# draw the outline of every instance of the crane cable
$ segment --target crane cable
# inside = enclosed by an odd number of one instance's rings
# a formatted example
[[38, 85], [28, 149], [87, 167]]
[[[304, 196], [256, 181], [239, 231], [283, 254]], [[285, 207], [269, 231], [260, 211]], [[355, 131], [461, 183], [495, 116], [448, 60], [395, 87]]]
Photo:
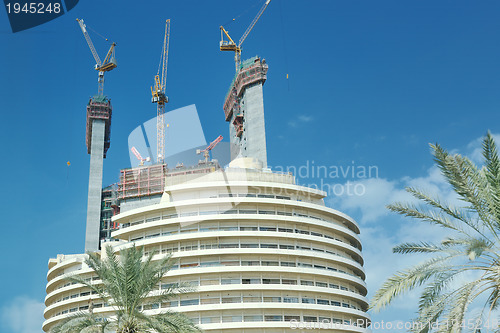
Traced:
[[86, 25], [86, 28], [93, 31], [93, 32], [105, 40], [108, 41], [108, 39], [99, 33], [97, 31]]

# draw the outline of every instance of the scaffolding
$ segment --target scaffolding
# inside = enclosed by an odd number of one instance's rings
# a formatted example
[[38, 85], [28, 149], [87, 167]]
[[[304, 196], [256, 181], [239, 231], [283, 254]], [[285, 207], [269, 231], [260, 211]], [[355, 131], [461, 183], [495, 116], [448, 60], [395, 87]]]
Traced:
[[166, 171], [166, 164], [157, 164], [155, 165], [145, 166], [120, 170], [120, 181], [118, 185], [118, 196], [119, 200], [137, 197], [148, 196], [156, 194], [162, 194], [164, 190], [164, 183]]
[[93, 96], [89, 101], [87, 106], [86, 133], [86, 142], [88, 154], [92, 153], [91, 152], [92, 134], [92, 125], [93, 121], [97, 119], [104, 120], [105, 124], [104, 151], [103, 154], [104, 159], [106, 157], [106, 153], [110, 146], [110, 132], [111, 124], [112, 108], [110, 100], [105, 96]]
[[241, 67], [232, 82], [229, 90], [226, 96], [223, 109], [225, 114], [225, 120], [230, 121], [233, 114], [238, 114], [240, 109], [240, 99], [245, 88], [257, 82], [265, 82], [267, 78], [268, 65], [265, 60], [256, 56], [245, 61], [241, 65]]

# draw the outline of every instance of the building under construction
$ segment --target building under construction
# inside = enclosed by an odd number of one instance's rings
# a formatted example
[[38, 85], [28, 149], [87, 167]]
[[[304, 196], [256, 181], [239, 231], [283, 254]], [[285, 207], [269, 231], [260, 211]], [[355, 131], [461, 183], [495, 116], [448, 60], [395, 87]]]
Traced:
[[[161, 292], [181, 283], [191, 285], [192, 289], [160, 302], [153, 292], [137, 309], [147, 315], [168, 311], [184, 312], [204, 333], [276, 333], [309, 332], [311, 328], [318, 328], [326, 333], [341, 332], [366, 332], [369, 321], [366, 283], [359, 224], [347, 215], [325, 205], [326, 192], [297, 184], [292, 174], [272, 171], [267, 166], [263, 89], [269, 67], [265, 60], [256, 56], [240, 63], [241, 45], [271, 0], [267, 0], [237, 45], [224, 28], [220, 29], [231, 41], [221, 43], [221, 50], [234, 50], [237, 70], [223, 104], [224, 118], [228, 123], [231, 146], [231, 162], [222, 168], [217, 161], [209, 158], [209, 152], [223, 137], [218, 138], [203, 150], [206, 158], [195, 165], [171, 167], [163, 163], [164, 151], [158, 151], [156, 163], [121, 170], [118, 183], [102, 189], [102, 164], [108, 148], [111, 120], [111, 104], [106, 97], [92, 99], [87, 109], [87, 147], [91, 156], [87, 221], [86, 250], [99, 253], [108, 245], [116, 253], [132, 246], [143, 246], [146, 255], [153, 254], [153, 261], [170, 256], [176, 261], [157, 287]], [[103, 283], [85, 261], [87, 254], [58, 255], [49, 261], [48, 268], [43, 329], [46, 333], [72, 315], [91, 312], [95, 317], [113, 319], [116, 309], [84, 285], [68, 282], [66, 278], [75, 274], [96, 284]], [[151, 91], [165, 93], [164, 81], [158, 79], [159, 84]], [[157, 107], [158, 115], [162, 115], [164, 104]], [[138, 155], [141, 165], [146, 160]]]

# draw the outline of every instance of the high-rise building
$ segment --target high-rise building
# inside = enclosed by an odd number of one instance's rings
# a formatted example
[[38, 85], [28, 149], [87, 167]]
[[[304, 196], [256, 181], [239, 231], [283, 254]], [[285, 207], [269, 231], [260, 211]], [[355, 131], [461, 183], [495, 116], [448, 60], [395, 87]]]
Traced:
[[[154, 253], [154, 260], [171, 253], [176, 264], [163, 278], [157, 289], [163, 290], [178, 282], [190, 283], [195, 289], [165, 303], [146, 302], [140, 309], [151, 314], [167, 310], [182, 311], [207, 333], [270, 333], [309, 332], [311, 327], [330, 332], [364, 332], [368, 321], [365, 277], [358, 224], [348, 216], [325, 205], [326, 192], [296, 184], [293, 174], [272, 171], [266, 167], [266, 153], [262, 90], [267, 70], [266, 62], [257, 57], [244, 62], [230, 89], [233, 100], [229, 108], [227, 99], [224, 108], [226, 120], [230, 121], [231, 141], [239, 150], [227, 167], [221, 168], [216, 161], [202, 161], [197, 165], [167, 169], [164, 164], [122, 170], [118, 187], [103, 189], [103, 210], [118, 213], [112, 217], [101, 215], [107, 221], [102, 247], [109, 245], [117, 252], [129, 246], [144, 246], [146, 254]], [[64, 278], [73, 273], [100, 283], [96, 276], [84, 263], [86, 254], [61, 255], [49, 260], [43, 330], [47, 332], [62, 319], [79, 311], [88, 311], [91, 305], [95, 314], [111, 315], [113, 310], [83, 285], [68, 283]]]
[[[264, 171], [250, 159], [236, 159], [230, 168], [203, 174], [183, 173], [167, 178], [166, 190], [159, 203], [132, 209], [114, 216], [112, 221], [121, 227], [112, 233], [115, 241], [109, 243], [117, 251], [132, 244], [144, 246], [147, 253], [154, 251], [157, 259], [170, 252], [178, 262], [158, 286], [158, 291], [176, 282], [190, 282], [197, 290], [173, 299], [169, 303], [144, 305], [144, 310], [153, 313], [169, 308], [184, 312], [206, 332], [289, 332], [296, 325], [324, 325], [325, 332], [362, 331], [351, 323], [368, 320], [365, 277], [358, 224], [346, 215], [325, 206], [324, 198], [327, 193], [295, 184], [293, 175]], [[95, 313], [110, 314], [112, 309], [101, 302], [84, 287], [66, 283], [63, 275], [76, 273], [92, 279], [92, 271], [82, 263], [83, 256], [52, 259], [49, 264], [44, 330], [48, 330], [53, 324], [70, 313], [86, 310], [92, 300]], [[328, 329], [327, 323], [343, 323], [342, 329]]]
[[229, 128], [231, 147], [231, 157], [233, 159], [239, 156], [256, 158], [263, 163], [263, 168], [267, 167], [267, 158], [263, 95], [263, 85], [267, 78], [268, 66], [265, 61], [257, 56], [242, 62], [240, 69], [235, 75], [225, 99], [224, 106], [225, 119], [229, 122]]
[[90, 154], [89, 180], [87, 210], [86, 234], [85, 241], [85, 251], [98, 251], [100, 247], [101, 204], [102, 196], [103, 161], [110, 146], [110, 132], [112, 113], [111, 101], [105, 96], [97, 95], [88, 101], [87, 110], [86, 141], [88, 154]]

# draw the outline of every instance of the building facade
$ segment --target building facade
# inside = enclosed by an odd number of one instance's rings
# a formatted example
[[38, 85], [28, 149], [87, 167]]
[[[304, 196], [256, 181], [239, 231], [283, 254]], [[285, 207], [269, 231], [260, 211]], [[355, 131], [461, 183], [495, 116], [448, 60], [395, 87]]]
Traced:
[[[233, 161], [229, 168], [214, 170], [206, 174], [182, 173], [166, 178], [165, 191], [159, 203], [122, 211], [111, 220], [120, 227], [111, 233], [115, 241], [107, 242], [117, 252], [126, 247], [134, 245], [144, 246], [146, 253], [154, 252], [156, 260], [171, 252], [177, 264], [165, 276], [157, 290], [168, 288], [172, 283], [189, 282], [195, 291], [182, 295], [168, 303], [144, 305], [142, 310], [153, 313], [167, 309], [184, 312], [206, 332], [221, 333], [277, 333], [309, 331], [308, 327], [316, 327], [328, 332], [365, 332], [360, 322], [368, 321], [365, 277], [358, 225], [348, 216], [324, 205], [325, 192], [296, 185], [293, 175], [270, 172], [255, 160], [244, 158]], [[94, 313], [110, 314], [111, 309], [82, 285], [66, 283], [64, 277], [75, 272], [90, 279], [97, 279], [83, 262], [86, 255], [62, 256], [49, 261], [44, 331], [48, 331], [61, 319], [77, 311], [87, 311], [91, 303]]]

